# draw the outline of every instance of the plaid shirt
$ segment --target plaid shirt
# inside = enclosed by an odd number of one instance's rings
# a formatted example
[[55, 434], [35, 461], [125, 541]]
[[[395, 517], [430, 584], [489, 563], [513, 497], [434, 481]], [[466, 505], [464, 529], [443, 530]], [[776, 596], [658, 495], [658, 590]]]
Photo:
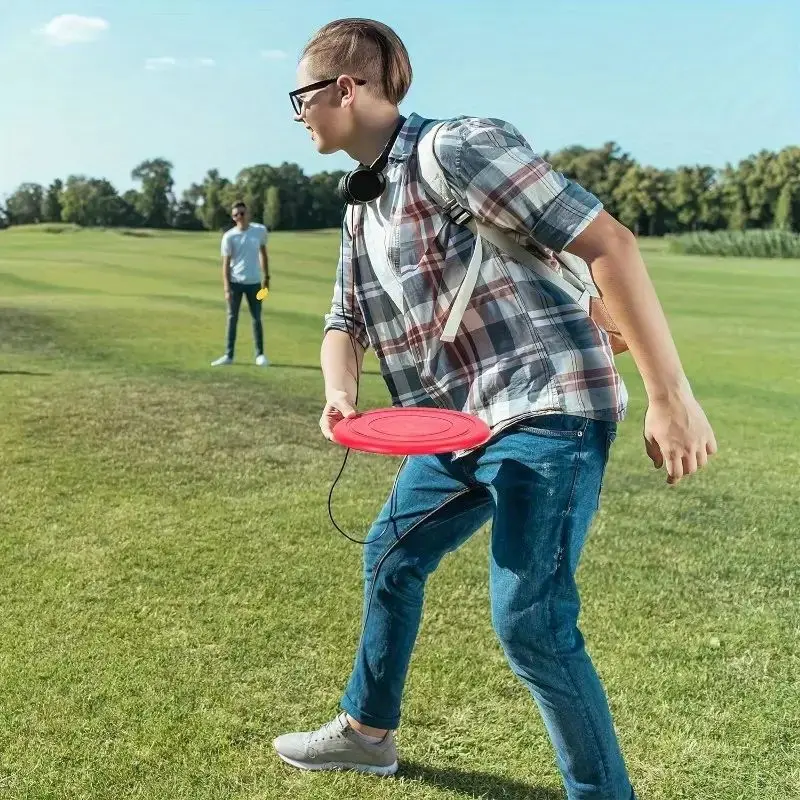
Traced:
[[[431, 121], [413, 113], [405, 122], [391, 152], [386, 173], [392, 224], [386, 244], [389, 262], [403, 288], [403, 313], [391, 300], [371, 266], [365, 243], [361, 208], [349, 208], [342, 236], [342, 250], [330, 313], [326, 315], [324, 328], [352, 332], [363, 347], [373, 346], [394, 406], [433, 406], [472, 413], [486, 422], [495, 433], [519, 419], [546, 413], [564, 413], [617, 422], [624, 416], [628, 396], [605, 334], [569, 296], [484, 240], [480, 276], [454, 342], [439, 341], [449, 310], [466, 271], [475, 242], [471, 229], [456, 223], [428, 196], [419, 176], [416, 147], [418, 137]], [[499, 120], [461, 117], [447, 122], [436, 137], [436, 154], [456, 198], [479, 221], [502, 228], [547, 263], [542, 247], [561, 252], [597, 215], [603, 206], [596, 197], [551, 168], [512, 125]]]

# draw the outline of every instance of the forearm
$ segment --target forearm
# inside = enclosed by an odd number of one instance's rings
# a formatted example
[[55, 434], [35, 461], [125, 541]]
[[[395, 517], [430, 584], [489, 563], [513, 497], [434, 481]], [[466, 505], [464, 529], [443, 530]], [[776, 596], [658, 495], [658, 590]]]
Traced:
[[714, 434], [702, 409], [694, 397], [683, 369], [663, 311], [634, 237], [630, 231], [602, 210], [565, 249], [581, 257], [588, 263], [607, 310], [626, 342], [643, 380], [649, 401], [643, 431], [647, 453], [657, 469], [666, 466], [669, 484], [674, 484], [706, 464], [708, 457], [718, 451]]
[[621, 228], [597, 256], [591, 260], [591, 271], [608, 311], [625, 339], [631, 354], [642, 377], [646, 392], [651, 402], [664, 400], [690, 389], [665, 316], [635, 239], [626, 229]]
[[327, 332], [322, 343], [320, 357], [325, 386], [326, 398], [330, 400], [333, 394], [344, 393], [353, 404], [356, 398], [358, 380], [363, 362], [364, 350], [362, 346], [352, 340], [349, 334], [343, 331], [332, 329]]
[[222, 264], [222, 271], [223, 285], [226, 292], [230, 290], [230, 276], [231, 258], [228, 256], [224, 256]]
[[264, 250], [259, 251], [259, 258], [262, 277], [262, 282], [264, 283], [268, 282], [270, 277], [269, 268], [269, 260], [267, 252]]

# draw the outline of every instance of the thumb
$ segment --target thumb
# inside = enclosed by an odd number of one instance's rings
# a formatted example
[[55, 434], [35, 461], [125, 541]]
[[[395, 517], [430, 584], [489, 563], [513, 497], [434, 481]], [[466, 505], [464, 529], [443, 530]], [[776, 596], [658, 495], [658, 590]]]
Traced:
[[664, 463], [664, 459], [660, 448], [655, 439], [649, 439], [645, 437], [645, 443], [647, 454], [653, 462], [656, 469], [658, 469], [662, 467]]
[[348, 418], [356, 416], [356, 410], [347, 399], [336, 400], [334, 405], [344, 418]]

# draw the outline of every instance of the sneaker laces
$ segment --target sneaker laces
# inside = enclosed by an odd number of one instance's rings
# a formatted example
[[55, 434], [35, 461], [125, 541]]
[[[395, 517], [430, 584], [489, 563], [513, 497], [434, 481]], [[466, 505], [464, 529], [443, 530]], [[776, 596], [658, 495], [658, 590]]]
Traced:
[[348, 727], [345, 715], [341, 714], [332, 720], [326, 723], [319, 729], [309, 734], [307, 744], [312, 744], [321, 741], [332, 740], [340, 737]]

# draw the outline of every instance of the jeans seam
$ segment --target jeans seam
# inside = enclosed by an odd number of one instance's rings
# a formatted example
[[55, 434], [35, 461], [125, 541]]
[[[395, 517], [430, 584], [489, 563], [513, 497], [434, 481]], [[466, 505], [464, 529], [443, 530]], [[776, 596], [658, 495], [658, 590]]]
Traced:
[[[603, 771], [603, 785], [608, 785], [610, 772], [609, 767], [606, 763], [602, 747], [598, 747], [599, 737], [594, 725], [586, 713], [582, 695], [570, 671], [564, 663], [562, 658], [558, 651], [558, 645], [555, 638], [554, 611], [553, 603], [555, 593], [552, 589], [548, 594], [547, 604], [548, 618], [548, 629], [550, 633], [552, 647], [558, 664], [564, 676], [569, 683], [575, 696], [581, 698], [580, 708], [582, 716], [588, 730], [591, 730], [594, 747]], [[565, 529], [574, 498], [578, 475], [581, 465], [585, 435], [578, 440], [580, 441], [572, 483], [566, 509], [564, 511], [559, 539], [559, 556], [554, 575], [554, 584], [563, 561], [564, 548], [563, 541]]]
[[387, 549], [377, 562], [373, 571], [373, 577], [371, 584], [369, 596], [364, 614], [364, 620], [362, 626], [361, 635], [363, 638], [363, 633], [373, 597], [375, 584], [374, 576], [377, 575], [381, 567], [387, 558], [401, 541], [416, 528], [455, 499], [469, 492], [473, 491], [473, 487], [468, 487], [450, 495], [442, 502], [410, 526], [407, 530], [403, 531]]
[[[374, 568], [368, 597], [363, 618], [357, 650], [361, 648], [374, 594], [376, 582], [375, 577], [379, 572], [382, 565], [388, 557], [406, 536], [447, 505], [462, 496], [473, 491], [476, 487], [467, 487], [450, 495], [438, 505], [414, 523], [406, 530], [396, 538], [379, 559]], [[354, 707], [358, 705], [345, 693], [345, 695]]]
[[562, 520], [562, 529], [560, 533], [560, 538], [563, 538], [563, 528], [566, 524], [566, 520], [571, 510], [572, 510], [578, 473], [580, 465], [586, 433], [588, 426], [588, 418], [582, 427], [578, 432], [577, 440], [579, 444], [576, 462], [576, 467], [573, 474], [573, 478], [567, 503]]
[[603, 464], [599, 484], [596, 506], [596, 510], [599, 511], [600, 509], [601, 500], [611, 451], [615, 436], [614, 432], [607, 431], [604, 438], [605, 446], [605, 450]]

